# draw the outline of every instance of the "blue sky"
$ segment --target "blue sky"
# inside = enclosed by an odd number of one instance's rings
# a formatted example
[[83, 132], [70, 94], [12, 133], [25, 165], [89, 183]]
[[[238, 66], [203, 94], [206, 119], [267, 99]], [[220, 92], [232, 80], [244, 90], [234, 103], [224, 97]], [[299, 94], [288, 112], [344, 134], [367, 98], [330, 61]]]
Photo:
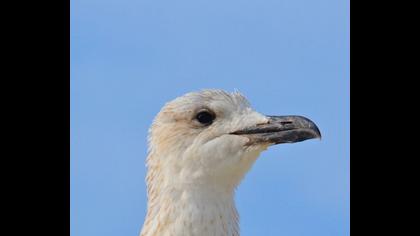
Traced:
[[294, 114], [307, 116], [317, 123], [323, 135], [323, 139], [275, 146], [262, 154], [237, 190], [236, 201], [240, 216], [241, 235], [333, 236], [349, 234], [349, 0], [268, 0], [264, 1], [179, 0], [71, 0], [71, 236], [85, 236], [138, 235], [146, 212], [145, 159], [147, 152], [147, 131], [152, 120], [164, 103], [187, 92], [207, 88], [218, 88], [230, 91], [237, 89], [247, 96], [254, 108], [263, 114], [278, 115]]

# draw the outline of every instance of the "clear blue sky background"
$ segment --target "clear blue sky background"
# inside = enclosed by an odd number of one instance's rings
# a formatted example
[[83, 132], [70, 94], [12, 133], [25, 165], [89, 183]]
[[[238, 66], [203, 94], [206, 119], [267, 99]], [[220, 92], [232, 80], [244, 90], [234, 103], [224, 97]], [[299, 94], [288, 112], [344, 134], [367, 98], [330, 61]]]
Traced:
[[278, 145], [263, 153], [238, 189], [236, 197], [242, 235], [333, 236], [349, 236], [349, 0], [344, 0], [170, 0], [71, 0], [71, 236], [138, 236], [146, 212], [145, 159], [147, 152], [146, 136], [149, 125], [164, 103], [186, 92], [205, 88], [238, 89], [248, 97], [255, 109], [265, 114], [297, 114], [309, 117], [319, 125], [323, 135], [322, 141], [312, 140], [295, 144]]

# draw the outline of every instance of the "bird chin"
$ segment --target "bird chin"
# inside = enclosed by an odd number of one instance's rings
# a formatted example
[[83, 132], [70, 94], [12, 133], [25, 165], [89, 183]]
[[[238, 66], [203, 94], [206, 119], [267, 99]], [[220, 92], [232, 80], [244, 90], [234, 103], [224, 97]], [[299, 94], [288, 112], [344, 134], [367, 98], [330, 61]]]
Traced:
[[242, 136], [242, 138], [246, 138], [247, 141], [242, 144], [243, 153], [251, 153], [258, 154], [258, 155], [262, 152], [266, 150], [271, 146], [275, 144], [267, 142], [253, 142], [252, 140], [245, 136]]

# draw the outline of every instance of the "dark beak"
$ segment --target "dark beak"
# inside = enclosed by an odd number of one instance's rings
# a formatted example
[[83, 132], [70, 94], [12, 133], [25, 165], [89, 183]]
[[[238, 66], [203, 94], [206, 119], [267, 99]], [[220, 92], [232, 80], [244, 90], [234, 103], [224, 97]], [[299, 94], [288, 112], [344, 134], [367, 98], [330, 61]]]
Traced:
[[291, 143], [300, 142], [308, 139], [321, 138], [321, 134], [318, 128], [315, 123], [307, 118], [300, 116], [266, 116], [270, 119], [268, 123], [256, 125], [245, 129], [233, 132], [230, 134], [239, 135], [244, 135], [251, 139], [249, 144], [264, 143], [280, 144], [281, 143]]

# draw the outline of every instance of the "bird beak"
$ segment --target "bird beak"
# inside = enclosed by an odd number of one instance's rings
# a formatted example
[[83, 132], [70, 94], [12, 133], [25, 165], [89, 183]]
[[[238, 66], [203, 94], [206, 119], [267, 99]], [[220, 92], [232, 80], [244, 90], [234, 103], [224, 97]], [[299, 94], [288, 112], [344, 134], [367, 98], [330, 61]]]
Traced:
[[321, 134], [318, 128], [315, 123], [307, 118], [300, 116], [266, 116], [270, 120], [266, 123], [260, 124], [230, 133], [234, 135], [242, 135], [247, 136], [250, 140], [248, 144], [267, 143], [275, 144], [286, 143], [293, 143], [315, 138], [321, 138]]

